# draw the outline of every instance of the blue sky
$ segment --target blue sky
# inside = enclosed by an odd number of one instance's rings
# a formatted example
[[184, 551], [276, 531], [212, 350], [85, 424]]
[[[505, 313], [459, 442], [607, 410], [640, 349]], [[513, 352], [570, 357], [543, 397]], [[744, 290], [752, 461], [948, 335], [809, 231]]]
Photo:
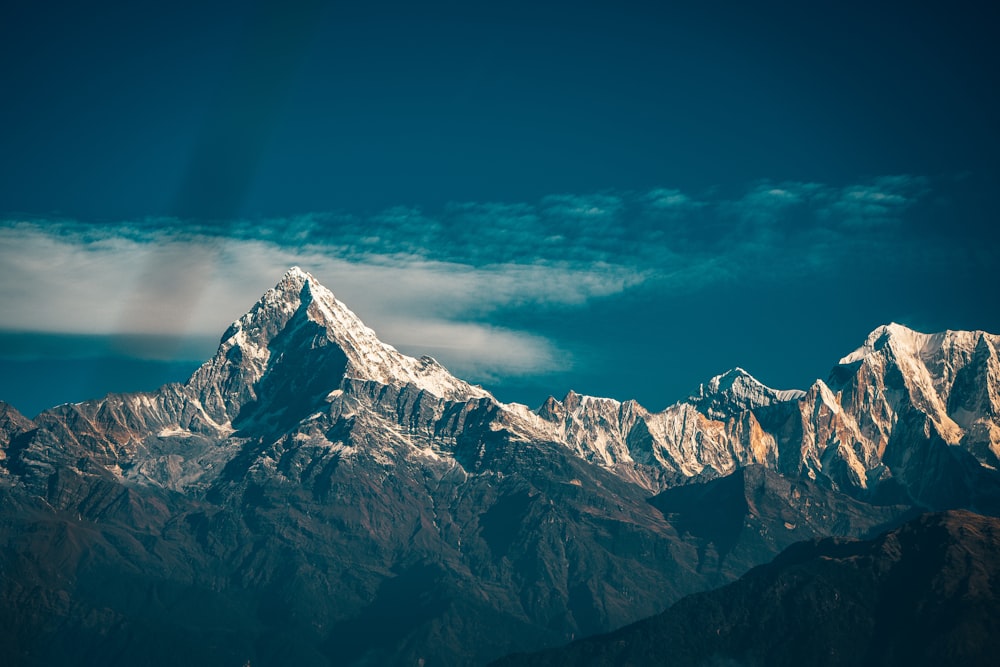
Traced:
[[997, 268], [998, 117], [996, 12], [968, 2], [928, 9], [900, 3], [692, 3], [664, 8], [661, 3], [364, 3], [364, 7], [303, 1], [291, 9], [263, 3], [97, 3], [84, 7], [24, 4], [9, 9], [0, 29], [0, 87], [7, 92], [0, 114], [0, 397], [31, 414], [50, 404], [177, 379], [211, 352], [219, 334], [293, 263], [312, 272], [388, 341], [410, 353], [430, 353], [462, 376], [481, 382], [504, 399], [535, 404], [567, 390], [637, 399], [655, 410], [681, 398], [699, 382], [738, 364], [776, 387], [806, 386], [880, 324], [893, 320], [924, 330], [970, 328], [1000, 331], [1000, 312], [991, 296]]

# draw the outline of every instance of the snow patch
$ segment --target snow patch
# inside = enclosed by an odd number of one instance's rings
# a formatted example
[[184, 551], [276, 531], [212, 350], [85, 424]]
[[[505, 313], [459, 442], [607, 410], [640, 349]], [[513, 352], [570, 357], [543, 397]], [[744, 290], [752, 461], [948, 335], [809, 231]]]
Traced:
[[161, 438], [174, 437], [188, 438], [193, 437], [193, 434], [189, 431], [178, 426], [172, 426], [160, 430], [156, 435]]

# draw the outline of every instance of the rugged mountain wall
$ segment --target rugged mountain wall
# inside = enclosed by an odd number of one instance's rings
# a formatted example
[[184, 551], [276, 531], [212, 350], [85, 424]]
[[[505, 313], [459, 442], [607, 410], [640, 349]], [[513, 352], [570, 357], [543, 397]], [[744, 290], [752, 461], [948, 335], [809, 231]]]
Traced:
[[683, 595], [727, 582], [797, 540], [834, 534], [861, 538], [898, 522], [918, 507], [1000, 508], [997, 498], [997, 338], [983, 333], [918, 334], [894, 325], [880, 329], [836, 367], [830, 379], [804, 391], [768, 389], [739, 368], [712, 379], [686, 400], [655, 414], [634, 403], [576, 395], [546, 401], [538, 410], [498, 401], [484, 390], [454, 377], [430, 357], [410, 358], [385, 344], [311, 275], [293, 268], [223, 335], [217, 353], [182, 384], [52, 408], [31, 421], [0, 403], [0, 641], [14, 664], [53, 664], [81, 655], [97, 664], [173, 663], [334, 664], [470, 664], [611, 629], [661, 611]]

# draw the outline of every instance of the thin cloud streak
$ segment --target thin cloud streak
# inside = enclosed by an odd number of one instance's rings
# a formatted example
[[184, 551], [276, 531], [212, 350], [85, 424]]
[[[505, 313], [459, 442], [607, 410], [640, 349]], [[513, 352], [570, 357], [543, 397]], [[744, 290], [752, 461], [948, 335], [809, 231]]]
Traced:
[[[559, 265], [500, 265], [481, 268], [403, 256], [369, 257], [366, 263], [328, 255], [316, 248], [290, 249], [258, 241], [235, 239], [216, 245], [214, 271], [197, 285], [183, 284], [166, 304], [159, 300], [160, 288], [152, 295], [143, 293], [149, 266], [172, 266], [183, 272], [185, 259], [205, 246], [197, 239], [164, 239], [155, 243], [119, 238], [86, 240], [66, 234], [55, 235], [33, 224], [0, 229], [0, 307], [5, 313], [3, 328], [9, 330], [118, 335], [125, 341], [151, 334], [181, 337], [217, 335], [248, 308], [292, 264], [301, 264], [315, 274], [387, 341], [407, 352], [437, 356], [452, 369], [483, 381], [503, 375], [537, 373], [571, 364], [567, 354], [542, 337], [477, 320], [503, 308], [575, 306], [593, 298], [619, 293], [639, 278], [615, 267], [595, 267], [587, 272]], [[139, 356], [162, 356], [148, 347], [129, 350]], [[154, 278], [164, 281], [177, 279], [172, 270]]]

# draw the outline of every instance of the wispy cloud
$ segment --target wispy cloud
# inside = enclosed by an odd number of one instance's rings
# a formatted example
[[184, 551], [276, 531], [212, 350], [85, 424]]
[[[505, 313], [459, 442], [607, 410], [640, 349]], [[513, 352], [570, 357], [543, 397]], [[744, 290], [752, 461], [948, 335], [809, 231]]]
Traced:
[[821, 210], [822, 215], [836, 223], [854, 228], [874, 227], [889, 224], [898, 224], [906, 210], [928, 193], [928, 187], [925, 179], [906, 176], [894, 176], [877, 179], [873, 182], [841, 188], [826, 207]]
[[42, 220], [0, 223], [0, 309], [3, 329], [102, 334], [216, 335], [247, 309], [291, 263], [307, 267], [389, 342], [409, 352], [429, 352], [456, 371], [476, 378], [540, 372], [572, 363], [556, 343], [534, 333], [505, 326], [505, 314], [524, 309], [574, 308], [642, 286], [667, 292], [699, 290], [729, 282], [802, 279], [866, 257], [888, 261], [905, 253], [905, 216], [929, 193], [928, 181], [908, 175], [837, 186], [804, 182], [757, 182], [735, 197], [662, 188], [649, 191], [551, 195], [535, 203], [452, 203], [435, 212], [402, 206], [364, 217], [326, 212], [271, 220], [235, 221], [224, 227], [198, 229], [174, 220], [144, 220], [104, 225]]
[[639, 201], [647, 206], [653, 211], [660, 212], [671, 212], [688, 211], [699, 208], [705, 203], [694, 200], [689, 196], [677, 189], [657, 188], [647, 192], [641, 196]]
[[504, 309], [531, 307], [572, 307], [593, 299], [620, 293], [644, 278], [629, 267], [595, 264], [583, 267], [567, 263], [495, 264], [480, 266], [429, 259], [414, 254], [339, 256], [334, 248], [314, 244], [292, 247], [244, 238], [219, 239], [165, 234], [138, 239], [109, 230], [53, 228], [25, 223], [0, 228], [0, 302], [4, 329], [89, 334], [192, 336], [218, 335], [234, 319], [246, 311], [289, 265], [300, 264], [314, 273], [386, 340], [406, 351], [436, 355], [448, 366], [482, 380], [502, 374], [536, 373], [572, 362], [549, 341], [532, 333], [508, 329], [494, 315]]

